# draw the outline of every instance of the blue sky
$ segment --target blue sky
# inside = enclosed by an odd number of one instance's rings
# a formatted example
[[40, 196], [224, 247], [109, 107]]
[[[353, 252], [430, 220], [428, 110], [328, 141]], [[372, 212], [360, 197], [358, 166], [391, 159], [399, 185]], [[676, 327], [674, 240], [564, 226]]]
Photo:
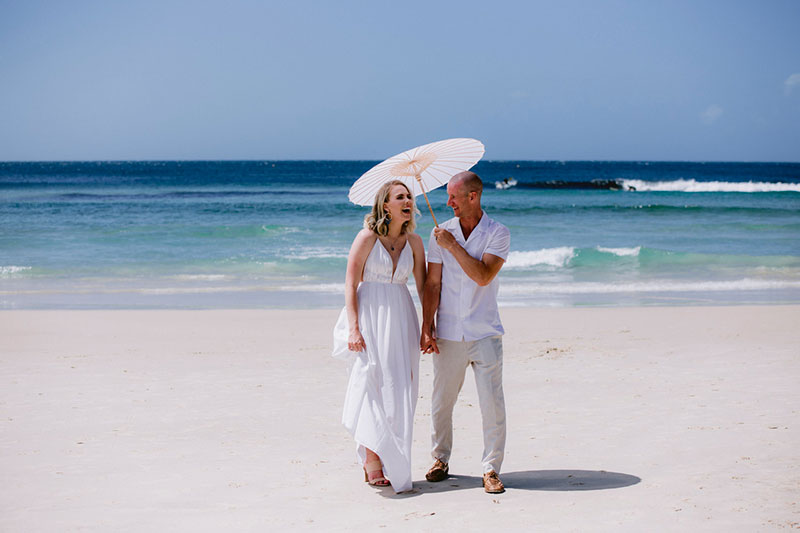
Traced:
[[289, 1], [15, 1], [0, 0], [0, 160], [265, 159], [381, 159], [420, 144], [450, 137], [476, 137], [486, 144], [486, 159], [800, 161], [800, 1], [566, 1], [494, 2]]

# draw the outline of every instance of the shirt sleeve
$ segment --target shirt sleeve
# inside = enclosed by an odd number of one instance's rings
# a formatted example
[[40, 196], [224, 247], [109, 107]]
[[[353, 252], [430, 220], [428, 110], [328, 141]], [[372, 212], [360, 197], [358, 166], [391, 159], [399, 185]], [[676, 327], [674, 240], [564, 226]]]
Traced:
[[483, 253], [488, 253], [499, 257], [505, 261], [508, 256], [510, 248], [510, 231], [504, 225], [498, 225], [498, 229], [494, 233]]
[[441, 249], [436, 240], [434, 232], [432, 230], [430, 237], [428, 247], [428, 256], [427, 261], [431, 263], [435, 263], [442, 264], [442, 256]]

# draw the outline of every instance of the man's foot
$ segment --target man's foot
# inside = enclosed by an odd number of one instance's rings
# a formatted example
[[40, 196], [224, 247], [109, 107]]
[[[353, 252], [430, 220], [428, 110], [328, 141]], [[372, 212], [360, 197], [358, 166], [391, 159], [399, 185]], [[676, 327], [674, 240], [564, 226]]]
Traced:
[[483, 477], [483, 484], [485, 492], [494, 494], [497, 493], [502, 493], [505, 491], [504, 486], [498, 475], [495, 471], [491, 471], [484, 474]]
[[434, 464], [427, 473], [425, 477], [430, 482], [438, 482], [442, 481], [448, 477], [449, 469], [449, 465], [437, 458]]

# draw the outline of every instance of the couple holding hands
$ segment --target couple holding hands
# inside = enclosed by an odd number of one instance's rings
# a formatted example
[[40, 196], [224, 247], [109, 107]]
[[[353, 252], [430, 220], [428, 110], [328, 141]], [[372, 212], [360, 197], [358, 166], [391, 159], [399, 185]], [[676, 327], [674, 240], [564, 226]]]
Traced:
[[[506, 426], [502, 379], [502, 327], [497, 309], [498, 274], [509, 253], [510, 235], [506, 227], [488, 217], [481, 207], [482, 182], [476, 174], [467, 171], [455, 175], [447, 184], [448, 203], [455, 215], [432, 232], [428, 248], [427, 269], [422, 238], [414, 233], [416, 209], [414, 197], [401, 181], [386, 182], [376, 195], [372, 211], [365, 218], [365, 228], [356, 235], [349, 254], [346, 275], [345, 304], [334, 331], [334, 356], [350, 361], [350, 373], [342, 421], [355, 440], [367, 482], [377, 486], [391, 486], [396, 493], [412, 489], [411, 454], [414, 415], [419, 388], [419, 353], [433, 354], [434, 378], [432, 396], [432, 456], [435, 461], [425, 477], [433, 483], [447, 478], [453, 437], [452, 413], [468, 367], [472, 367], [476, 382], [483, 425], [483, 484], [487, 493], [499, 493], [505, 490], [498, 476], [504, 454]], [[405, 283], [413, 273], [423, 310], [423, 322], [420, 330], [416, 310]]]

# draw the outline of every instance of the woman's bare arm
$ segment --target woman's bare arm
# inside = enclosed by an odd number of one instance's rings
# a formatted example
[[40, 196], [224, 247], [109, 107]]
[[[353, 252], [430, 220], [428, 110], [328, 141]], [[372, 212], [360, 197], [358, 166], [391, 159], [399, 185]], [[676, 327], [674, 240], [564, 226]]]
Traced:
[[347, 312], [349, 332], [348, 347], [351, 351], [360, 351], [367, 349], [360, 331], [358, 320], [357, 288], [362, 278], [364, 265], [371, 249], [377, 237], [373, 231], [363, 229], [358, 233], [353, 242], [348, 257], [345, 285], [345, 305]]

